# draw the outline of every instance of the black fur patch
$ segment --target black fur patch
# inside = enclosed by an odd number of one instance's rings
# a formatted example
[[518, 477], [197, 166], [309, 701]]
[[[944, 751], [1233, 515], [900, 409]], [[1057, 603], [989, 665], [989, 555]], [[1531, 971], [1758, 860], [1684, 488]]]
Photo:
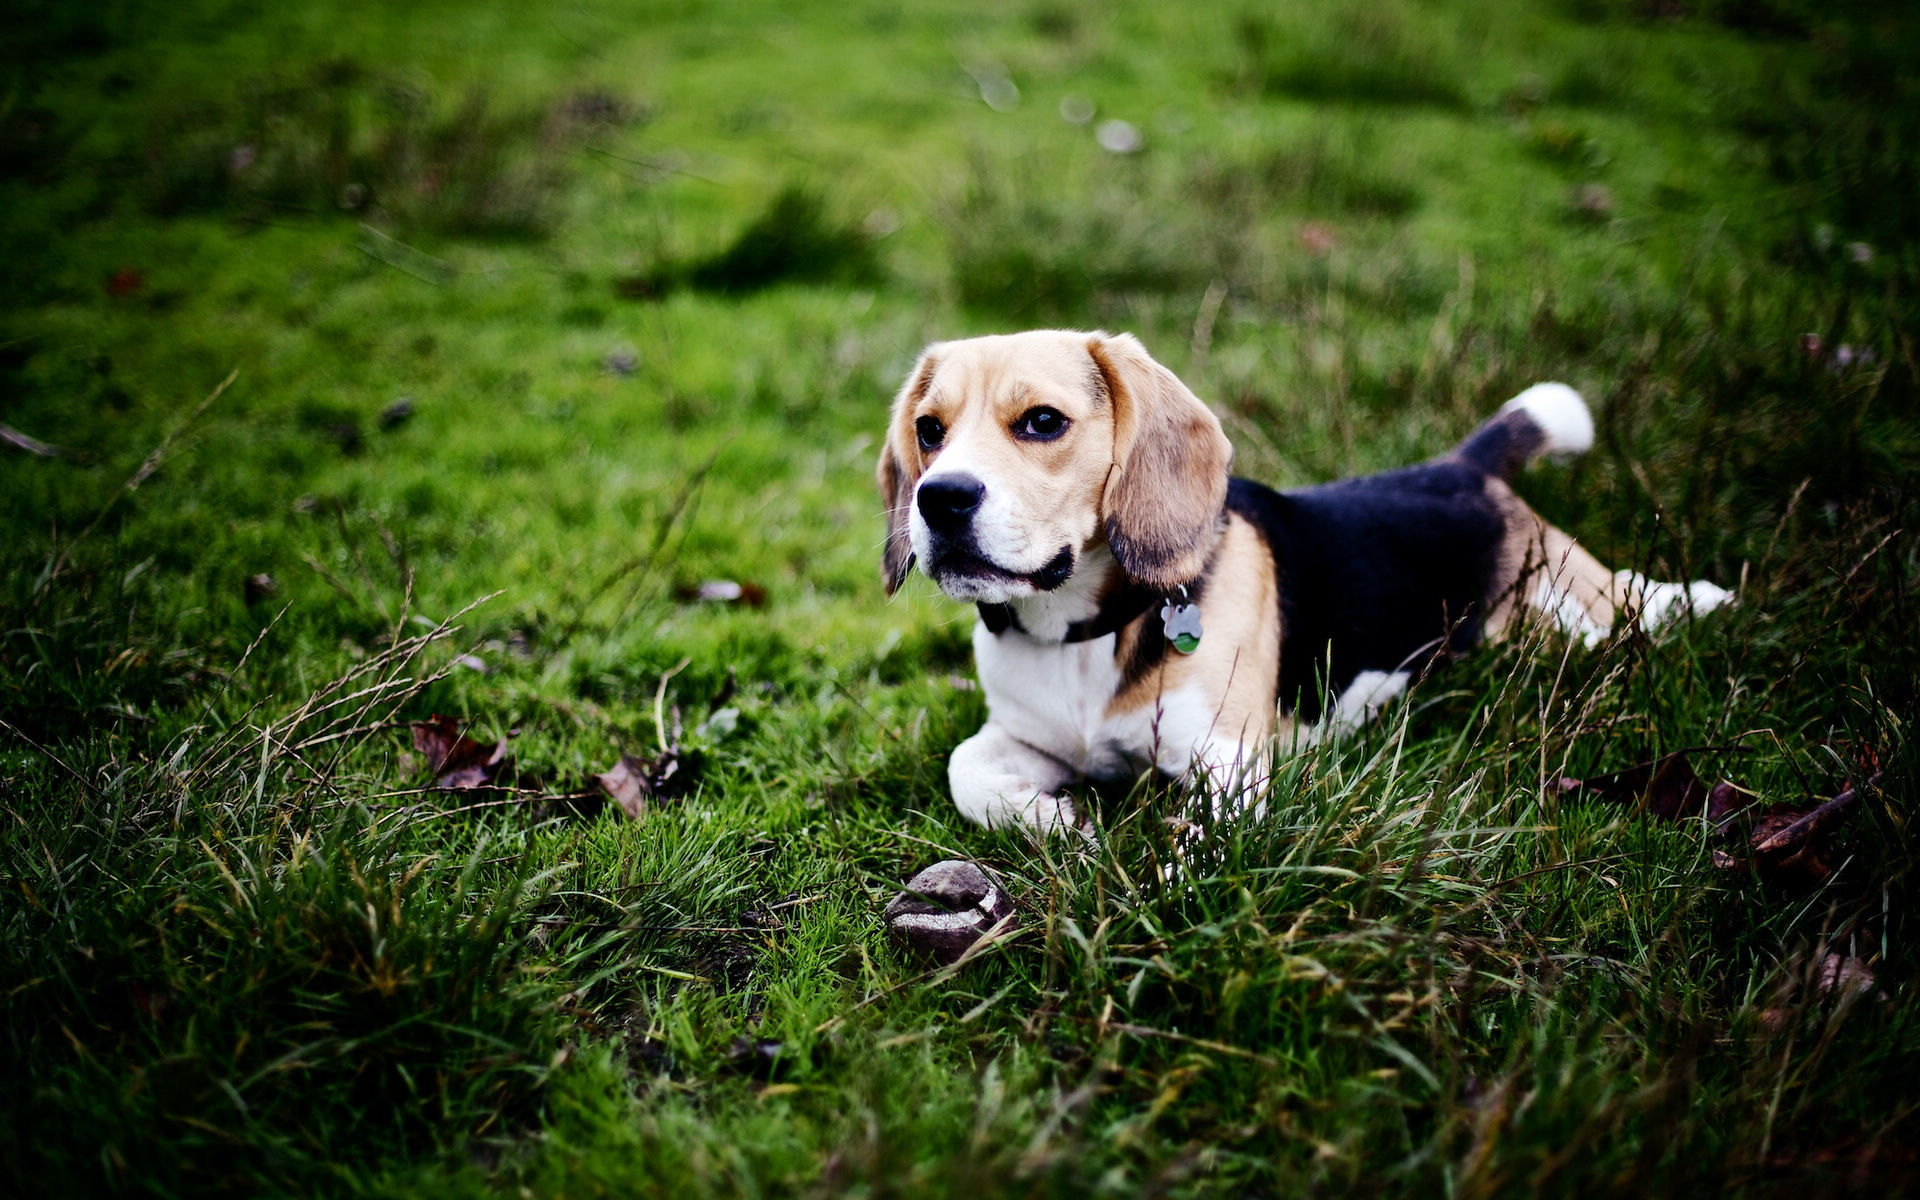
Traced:
[[1276, 560], [1282, 640], [1277, 691], [1280, 711], [1317, 721], [1329, 696], [1338, 696], [1361, 670], [1421, 670], [1434, 659], [1477, 642], [1504, 534], [1504, 517], [1485, 492], [1486, 475], [1476, 461], [1443, 460], [1399, 470], [1283, 493], [1244, 479], [1230, 480], [1226, 506], [1260, 530]]
[[1029, 582], [1039, 591], [1053, 591], [1063, 585], [1073, 572], [1075, 561], [1075, 556], [1070, 546], [1063, 546], [1060, 551], [1037, 571], [1028, 576]]
[[[1124, 604], [1145, 603], [1144, 625], [1130, 652], [1120, 664], [1122, 681], [1118, 690], [1123, 691], [1134, 686], [1165, 659], [1171, 645], [1160, 616], [1161, 602], [1169, 598], [1168, 593], [1148, 590], [1129, 580], [1123, 587]], [[1198, 604], [1203, 596], [1218, 556], [1218, 547], [1210, 554], [1199, 577], [1185, 585], [1184, 602]]]
[[1456, 448], [1454, 455], [1485, 473], [1510, 481], [1523, 466], [1542, 451], [1547, 442], [1545, 433], [1530, 415], [1522, 409], [1512, 409], [1487, 420]]

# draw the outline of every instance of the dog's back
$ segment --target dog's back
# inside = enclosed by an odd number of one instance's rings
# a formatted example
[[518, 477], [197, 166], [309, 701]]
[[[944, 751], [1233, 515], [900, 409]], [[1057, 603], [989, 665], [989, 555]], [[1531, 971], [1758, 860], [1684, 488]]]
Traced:
[[1414, 466], [1281, 493], [1243, 478], [1231, 481], [1227, 506], [1261, 530], [1275, 561], [1283, 642], [1276, 695], [1282, 711], [1308, 722], [1320, 720], [1327, 696], [1342, 694], [1362, 672], [1418, 672], [1439, 656], [1468, 649], [1481, 638], [1486, 620], [1516, 583], [1515, 536], [1533, 537], [1537, 522], [1505, 485], [1524, 465], [1546, 454], [1580, 454], [1592, 445], [1592, 419], [1578, 394], [1563, 384], [1545, 383], [1526, 389], [1442, 458]]

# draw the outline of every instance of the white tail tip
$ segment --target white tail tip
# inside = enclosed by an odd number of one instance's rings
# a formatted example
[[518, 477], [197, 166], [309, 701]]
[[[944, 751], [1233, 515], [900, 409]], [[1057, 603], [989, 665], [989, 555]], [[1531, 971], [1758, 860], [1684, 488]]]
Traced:
[[1502, 406], [1501, 413], [1518, 409], [1524, 411], [1546, 437], [1545, 453], [1567, 455], [1584, 453], [1592, 447], [1594, 440], [1594, 425], [1589, 409], [1580, 395], [1572, 388], [1562, 383], [1546, 382], [1529, 387]]

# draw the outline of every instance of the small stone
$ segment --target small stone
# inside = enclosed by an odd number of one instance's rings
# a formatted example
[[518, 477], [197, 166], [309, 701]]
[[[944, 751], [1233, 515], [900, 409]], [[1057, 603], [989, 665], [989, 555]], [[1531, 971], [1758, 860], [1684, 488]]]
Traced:
[[944, 860], [925, 869], [909, 880], [904, 891], [889, 903], [883, 917], [890, 934], [910, 949], [947, 965], [955, 962], [987, 932], [1015, 912], [1006, 890], [976, 864], [960, 860]]
[[743, 1035], [732, 1041], [726, 1056], [726, 1063], [733, 1070], [764, 1081], [772, 1081], [784, 1073], [784, 1068], [791, 1064], [792, 1056], [787, 1054], [783, 1043], [776, 1040], [755, 1038]]
[[406, 423], [414, 415], [415, 404], [411, 396], [400, 396], [380, 412], [378, 419], [378, 426], [383, 431], [390, 431]]
[[1612, 216], [1615, 206], [1612, 191], [1602, 184], [1590, 183], [1576, 188], [1572, 194], [1571, 201], [1573, 208], [1583, 216], [1597, 220]]
[[1110, 119], [1100, 124], [1095, 131], [1096, 140], [1103, 150], [1116, 154], [1133, 154], [1144, 148], [1145, 140], [1138, 128], [1129, 122], [1121, 119]]

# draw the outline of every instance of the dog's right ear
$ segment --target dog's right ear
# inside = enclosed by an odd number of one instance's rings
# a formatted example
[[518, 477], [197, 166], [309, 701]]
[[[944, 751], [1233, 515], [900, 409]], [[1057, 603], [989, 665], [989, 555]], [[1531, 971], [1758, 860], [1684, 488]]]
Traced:
[[920, 473], [920, 460], [912, 413], [926, 393], [937, 365], [934, 347], [929, 347], [921, 356], [894, 401], [886, 437], [878, 461], [876, 475], [881, 494], [887, 506], [887, 532], [882, 561], [883, 581], [888, 597], [899, 589], [915, 562], [909, 532], [909, 518]]

